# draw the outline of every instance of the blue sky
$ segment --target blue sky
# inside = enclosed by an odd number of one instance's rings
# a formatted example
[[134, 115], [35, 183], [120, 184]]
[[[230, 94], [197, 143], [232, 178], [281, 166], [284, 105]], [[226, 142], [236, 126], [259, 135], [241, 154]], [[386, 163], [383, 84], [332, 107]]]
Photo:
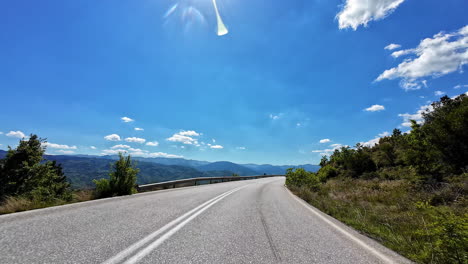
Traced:
[[424, 106], [445, 94], [452, 96], [468, 91], [467, 67], [468, 61], [468, 2], [464, 0], [301, 0], [279, 1], [255, 0], [217, 0], [220, 14], [230, 33], [218, 37], [215, 12], [211, 0], [149, 0], [135, 1], [125, 0], [79, 1], [44, 0], [40, 1], [3, 1], [0, 5], [0, 98], [3, 110], [0, 114], [0, 149], [16, 145], [20, 136], [35, 133], [49, 140], [48, 154], [110, 154], [123, 149], [137, 156], [157, 157], [163, 156], [214, 161], [225, 160], [242, 163], [297, 164], [318, 163], [321, 157], [340, 145], [353, 145], [358, 142], [368, 142], [396, 128], [406, 131], [408, 118], [418, 119]]

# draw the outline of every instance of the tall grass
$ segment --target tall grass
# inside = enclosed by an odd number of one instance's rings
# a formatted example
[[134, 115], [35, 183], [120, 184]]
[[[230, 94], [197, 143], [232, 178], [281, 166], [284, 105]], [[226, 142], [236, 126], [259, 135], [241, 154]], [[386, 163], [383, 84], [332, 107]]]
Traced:
[[405, 180], [387, 181], [383, 180], [334, 179], [326, 182], [316, 192], [306, 187], [289, 187], [293, 192], [306, 201], [319, 209], [375, 239], [403, 255], [419, 263], [468, 263], [468, 203], [463, 194], [467, 187], [459, 184], [451, 184], [435, 187], [421, 187], [415, 188], [413, 184]]
[[72, 203], [81, 202], [95, 199], [93, 190], [79, 190], [72, 193], [72, 199], [69, 201], [58, 199], [43, 201], [38, 199], [28, 198], [20, 196], [15, 197], [11, 196], [6, 198], [0, 202], [0, 214], [6, 214], [30, 210], [43, 208], [61, 205]]

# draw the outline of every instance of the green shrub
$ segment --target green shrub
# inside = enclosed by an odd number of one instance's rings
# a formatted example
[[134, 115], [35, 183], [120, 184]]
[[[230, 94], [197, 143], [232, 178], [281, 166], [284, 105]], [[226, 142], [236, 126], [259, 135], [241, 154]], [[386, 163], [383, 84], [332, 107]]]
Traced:
[[136, 192], [136, 182], [137, 176], [139, 169], [135, 168], [135, 163], [131, 159], [130, 155], [125, 157], [122, 153], [119, 153], [119, 159], [112, 166], [110, 173], [109, 172], [110, 180], [106, 179], [92, 180], [96, 185], [96, 197], [108, 197], [113, 196], [128, 195], [132, 194]]
[[99, 198], [112, 196], [112, 192], [110, 186], [109, 180], [102, 178], [104, 179], [93, 180], [93, 184], [94, 182], [96, 186], [95, 191], [95, 196]]
[[307, 172], [306, 170], [302, 168], [298, 168], [295, 170], [292, 168], [288, 168], [286, 174], [286, 185], [291, 186], [301, 187], [305, 187], [313, 189], [317, 189], [319, 187], [320, 183], [319, 177], [315, 173], [311, 172]]
[[326, 165], [320, 169], [317, 173], [318, 178], [322, 181], [325, 181], [331, 178], [338, 176], [338, 172], [337, 169], [330, 165]]

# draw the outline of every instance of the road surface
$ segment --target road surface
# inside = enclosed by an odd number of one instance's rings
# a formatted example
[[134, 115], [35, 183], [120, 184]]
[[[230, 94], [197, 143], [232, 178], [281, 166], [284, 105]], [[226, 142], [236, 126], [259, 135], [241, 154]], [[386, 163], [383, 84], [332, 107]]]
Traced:
[[32, 211], [0, 216], [0, 263], [188, 263], [376, 263], [410, 263], [406, 259], [370, 239], [361, 235], [332, 218], [307, 205], [290, 193], [284, 186], [284, 176], [255, 180], [241, 181], [191, 187], [144, 193], [130, 196], [105, 199]]

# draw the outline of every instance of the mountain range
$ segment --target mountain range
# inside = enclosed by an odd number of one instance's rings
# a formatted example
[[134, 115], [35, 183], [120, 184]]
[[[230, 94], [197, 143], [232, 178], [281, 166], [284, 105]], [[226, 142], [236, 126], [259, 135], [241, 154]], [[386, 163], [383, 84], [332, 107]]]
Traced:
[[[137, 166], [140, 170], [137, 179], [137, 184], [143, 184], [188, 178], [203, 177], [228, 176], [235, 174], [242, 176], [269, 174], [284, 174], [287, 168], [296, 168], [301, 167], [309, 171], [317, 171], [320, 166], [308, 164], [295, 166], [291, 165], [286, 165], [280, 166], [265, 164], [261, 165], [253, 164], [238, 164], [226, 161], [211, 162], [185, 159], [181, 158], [154, 158], [132, 157], [137, 162]], [[44, 159], [49, 160], [53, 160], [62, 165], [65, 174], [72, 185], [74, 189], [91, 188], [94, 186], [92, 179], [107, 178], [111, 163], [119, 157], [115, 155], [100, 156], [86, 155], [44, 155]], [[0, 158], [4, 158], [7, 152], [0, 149]]]

